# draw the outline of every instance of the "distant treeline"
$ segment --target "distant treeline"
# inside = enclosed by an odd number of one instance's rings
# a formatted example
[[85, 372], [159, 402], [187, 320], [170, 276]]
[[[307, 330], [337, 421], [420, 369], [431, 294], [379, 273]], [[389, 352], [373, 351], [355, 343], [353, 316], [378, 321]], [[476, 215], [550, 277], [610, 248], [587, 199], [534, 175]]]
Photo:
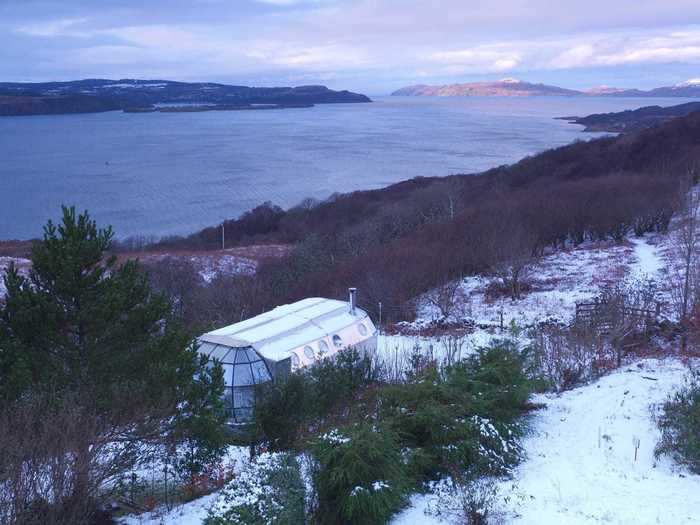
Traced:
[[[488, 271], [503, 263], [542, 254], [547, 249], [580, 244], [586, 240], [622, 240], [626, 235], [665, 230], [685, 190], [697, 180], [700, 155], [700, 113], [695, 113], [654, 128], [618, 137], [579, 142], [526, 158], [513, 165], [499, 167], [480, 174], [413, 179], [383, 189], [339, 195], [321, 203], [308, 201], [287, 211], [267, 203], [224, 224], [228, 246], [258, 243], [292, 243], [294, 248], [288, 256], [262, 262], [255, 276], [237, 278], [240, 316], [247, 317], [275, 305], [309, 296], [344, 297], [347, 286], [359, 286], [364, 305], [374, 313], [379, 300], [385, 305], [385, 318], [401, 319], [412, 316], [411, 300], [428, 289], [455, 277]], [[165, 249], [215, 249], [221, 246], [221, 226], [208, 228], [190, 236], [163, 239], [154, 246]]]

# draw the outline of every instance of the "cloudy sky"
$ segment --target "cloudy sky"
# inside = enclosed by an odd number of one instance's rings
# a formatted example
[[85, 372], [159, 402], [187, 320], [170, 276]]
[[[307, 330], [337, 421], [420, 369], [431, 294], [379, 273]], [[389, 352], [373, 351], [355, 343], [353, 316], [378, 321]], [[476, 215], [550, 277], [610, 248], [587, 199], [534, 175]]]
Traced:
[[216, 81], [252, 85], [293, 85], [317, 83], [379, 95], [408, 84], [462, 82], [512, 77], [576, 88], [604, 85], [650, 88], [700, 77], [700, 0], [148, 0], [0, 0], [0, 81], [66, 80], [80, 78], [155, 78]]

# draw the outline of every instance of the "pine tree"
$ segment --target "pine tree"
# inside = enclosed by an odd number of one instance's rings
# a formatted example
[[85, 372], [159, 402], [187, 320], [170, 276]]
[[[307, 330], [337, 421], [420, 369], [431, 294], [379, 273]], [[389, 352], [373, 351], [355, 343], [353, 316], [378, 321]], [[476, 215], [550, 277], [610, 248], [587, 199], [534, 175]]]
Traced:
[[[113, 235], [111, 228], [99, 229], [87, 212], [77, 215], [74, 208], [64, 207], [60, 225], [50, 222], [45, 226], [43, 241], [33, 247], [31, 274], [24, 278], [11, 266], [5, 277], [7, 292], [5, 305], [0, 312], [0, 403], [7, 404], [30, 397], [51, 398], [53, 410], [60, 411], [62, 402], [78, 406], [90, 424], [81, 443], [75, 444], [75, 497], [96, 497], [95, 487], [101, 480], [91, 479], [97, 444], [118, 443], [109, 476], [131, 467], [137, 462], [143, 446], [169, 442], [172, 449], [184, 441], [196, 457], [210, 460], [222, 454], [226, 441], [224, 430], [225, 412], [222, 401], [223, 377], [220, 367], [211, 367], [197, 352], [188, 335], [171, 316], [172, 306], [166, 297], [151, 290], [146, 274], [134, 260], [119, 265], [115, 257], [106, 257]], [[190, 460], [187, 469], [201, 468], [201, 461]]]

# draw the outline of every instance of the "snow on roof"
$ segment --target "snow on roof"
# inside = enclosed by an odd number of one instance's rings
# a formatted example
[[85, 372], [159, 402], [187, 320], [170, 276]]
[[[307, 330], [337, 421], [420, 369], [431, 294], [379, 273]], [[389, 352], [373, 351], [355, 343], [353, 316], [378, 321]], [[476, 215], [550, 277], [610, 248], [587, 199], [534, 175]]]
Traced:
[[329, 336], [368, 317], [366, 313], [357, 307], [355, 316], [350, 313], [350, 306], [348, 302], [322, 298], [308, 298], [297, 302], [277, 307], [270, 311], [238, 323], [209, 332], [198, 338], [202, 341], [234, 347], [252, 346], [260, 355], [267, 359], [278, 361], [288, 358], [291, 350]]

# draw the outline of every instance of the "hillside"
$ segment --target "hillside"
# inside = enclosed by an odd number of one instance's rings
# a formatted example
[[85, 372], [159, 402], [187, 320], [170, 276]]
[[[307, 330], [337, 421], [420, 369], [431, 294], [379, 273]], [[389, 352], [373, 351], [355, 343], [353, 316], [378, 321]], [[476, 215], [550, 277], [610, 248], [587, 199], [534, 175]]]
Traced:
[[392, 96], [542, 96], [585, 96], [640, 97], [665, 97], [670, 98], [677, 97], [696, 98], [700, 97], [700, 83], [696, 80], [691, 80], [672, 86], [661, 87], [648, 90], [632, 89], [603, 86], [586, 90], [576, 90], [538, 83], [533, 83], [509, 78], [498, 81], [488, 82], [461, 83], [445, 85], [415, 85], [402, 88], [393, 92]]
[[213, 83], [192, 83], [161, 80], [143, 80], [127, 79], [123, 80], [89, 79], [76, 81], [35, 83], [0, 83], [0, 116], [17, 115], [70, 113], [105, 111], [117, 109], [150, 108], [157, 104], [205, 104], [233, 108], [262, 104], [286, 106], [299, 106], [330, 103], [358, 103], [371, 102], [367, 96], [347, 91], [333, 91], [324, 86], [272, 87], [258, 87], [236, 86]]
[[585, 126], [584, 132], [626, 132], [639, 130], [660, 124], [674, 118], [687, 115], [696, 111], [700, 111], [700, 102], [691, 102], [684, 104], [669, 107], [653, 106], [648, 106], [633, 110], [589, 115], [585, 117], [562, 117], [561, 119]]

